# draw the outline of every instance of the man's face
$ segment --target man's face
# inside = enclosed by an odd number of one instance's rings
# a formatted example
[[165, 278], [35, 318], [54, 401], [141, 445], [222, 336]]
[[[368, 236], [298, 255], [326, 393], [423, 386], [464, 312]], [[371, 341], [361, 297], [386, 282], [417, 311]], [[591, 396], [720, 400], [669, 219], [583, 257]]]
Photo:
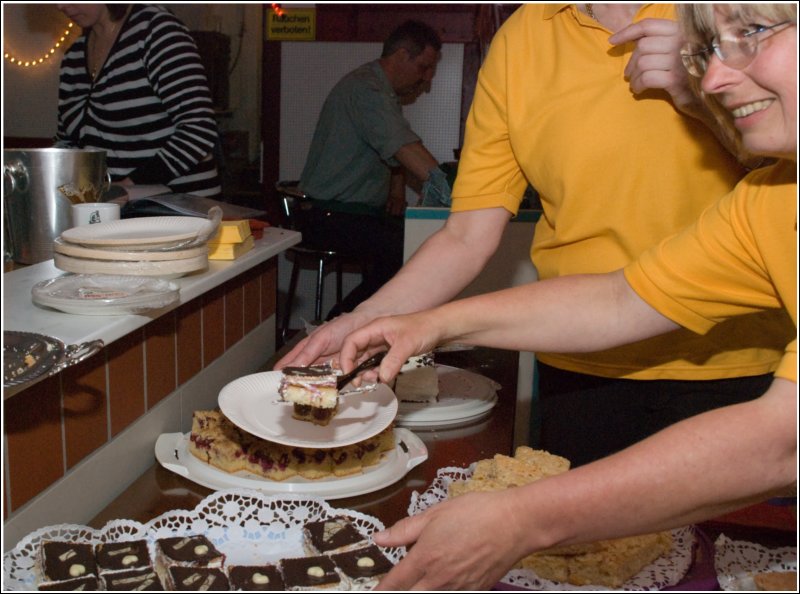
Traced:
[[440, 52], [430, 46], [426, 46], [423, 52], [414, 58], [410, 57], [409, 51], [403, 48], [399, 50], [398, 75], [394, 89], [397, 94], [402, 97], [411, 97], [415, 99], [423, 92], [429, 92], [431, 82], [436, 72], [436, 68], [441, 56]]

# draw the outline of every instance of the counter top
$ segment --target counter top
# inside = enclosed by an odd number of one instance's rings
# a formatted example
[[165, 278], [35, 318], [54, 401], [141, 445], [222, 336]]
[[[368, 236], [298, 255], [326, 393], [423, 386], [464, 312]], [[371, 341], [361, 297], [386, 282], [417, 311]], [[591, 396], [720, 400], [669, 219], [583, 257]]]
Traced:
[[[53, 259], [3, 274], [3, 329], [37, 333], [55, 337], [67, 345], [84, 343], [100, 339], [107, 345], [183, 304], [188, 302], [280, 253], [300, 241], [302, 234], [289, 230], [271, 227], [264, 229], [264, 236], [256, 241], [253, 249], [233, 261], [210, 260], [208, 268], [204, 271], [189, 274], [174, 281], [180, 286], [180, 299], [178, 303], [143, 315], [74, 315], [35, 305], [31, 298], [31, 289], [37, 283], [71, 273], [55, 268]], [[6, 388], [5, 393], [6, 398], [12, 392], [14, 388]], [[15, 387], [24, 388], [31, 384]]]
[[256, 241], [253, 249], [234, 261], [210, 260], [206, 270], [175, 279], [180, 288], [180, 299], [178, 303], [146, 315], [89, 316], [70, 314], [35, 305], [31, 298], [31, 289], [38, 282], [69, 274], [55, 267], [52, 260], [5, 273], [3, 277], [3, 329], [47, 334], [61, 340], [66, 344], [75, 344], [100, 339], [106, 344], [116, 340], [180, 305], [188, 302], [300, 242], [300, 233], [279, 228], [265, 228], [263, 238]]

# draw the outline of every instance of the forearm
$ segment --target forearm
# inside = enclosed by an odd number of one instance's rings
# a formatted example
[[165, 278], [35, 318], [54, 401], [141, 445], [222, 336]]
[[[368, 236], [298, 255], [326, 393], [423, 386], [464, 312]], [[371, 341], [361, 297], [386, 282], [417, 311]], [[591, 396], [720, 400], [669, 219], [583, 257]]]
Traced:
[[418, 142], [405, 145], [398, 150], [395, 157], [408, 171], [421, 181], [427, 180], [430, 170], [439, 166], [438, 162], [421, 142]]
[[715, 410], [683, 421], [613, 456], [512, 492], [517, 518], [530, 518], [528, 550], [562, 544], [584, 542], [663, 530], [707, 519], [782, 491], [796, 481], [796, 384], [778, 378], [765, 395], [756, 400]]
[[396, 275], [374, 295], [355, 309], [359, 312], [369, 312], [374, 315], [390, 315], [408, 313], [430, 308], [452, 299], [482, 271], [490, 257], [495, 253], [511, 214], [503, 209], [487, 209], [479, 211], [452, 213], [443, 227], [426, 240]]
[[639, 298], [626, 282], [622, 272], [593, 275], [575, 275], [537, 282], [446, 304], [429, 313], [430, 323], [441, 329], [442, 339], [448, 342], [457, 342], [517, 350], [560, 352], [593, 352], [625, 344], [667, 332], [678, 327]]

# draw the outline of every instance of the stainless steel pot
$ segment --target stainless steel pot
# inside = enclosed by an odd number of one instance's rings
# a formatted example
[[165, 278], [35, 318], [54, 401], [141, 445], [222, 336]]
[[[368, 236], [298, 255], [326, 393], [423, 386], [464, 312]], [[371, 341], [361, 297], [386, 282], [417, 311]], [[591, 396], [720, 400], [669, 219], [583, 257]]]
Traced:
[[110, 179], [106, 165], [106, 152], [102, 150], [46, 148], [42, 149], [4, 149], [3, 165], [4, 211], [4, 231], [9, 243], [5, 248], [11, 258], [18, 263], [32, 264], [53, 258], [53, 240], [71, 226], [70, 206], [74, 203], [100, 201], [100, 196], [110, 187]]

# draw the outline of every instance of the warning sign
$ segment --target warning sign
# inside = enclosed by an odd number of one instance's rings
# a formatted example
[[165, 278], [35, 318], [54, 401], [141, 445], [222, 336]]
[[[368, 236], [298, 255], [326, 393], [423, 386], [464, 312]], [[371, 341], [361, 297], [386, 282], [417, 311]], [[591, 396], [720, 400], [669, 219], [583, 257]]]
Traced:
[[280, 16], [274, 11], [267, 11], [266, 35], [268, 40], [279, 41], [309, 41], [315, 39], [316, 31], [316, 10], [312, 8], [291, 8], [285, 7]]

